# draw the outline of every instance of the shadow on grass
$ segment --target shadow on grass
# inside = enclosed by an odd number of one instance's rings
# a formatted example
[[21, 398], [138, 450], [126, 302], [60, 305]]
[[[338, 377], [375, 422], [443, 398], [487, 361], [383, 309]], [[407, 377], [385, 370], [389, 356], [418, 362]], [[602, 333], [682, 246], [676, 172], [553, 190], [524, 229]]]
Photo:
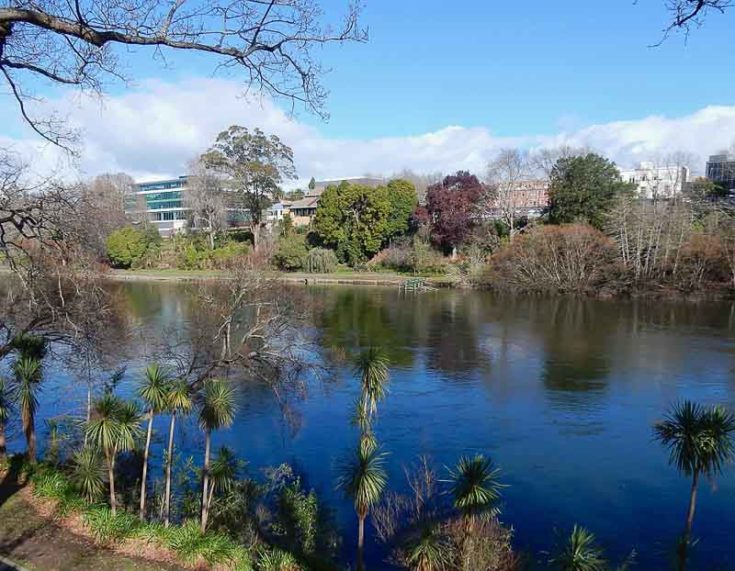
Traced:
[[25, 458], [20, 455], [15, 455], [7, 459], [7, 469], [0, 482], [0, 507], [20, 490], [24, 486], [24, 482], [22, 483], [22, 476], [25, 466]]

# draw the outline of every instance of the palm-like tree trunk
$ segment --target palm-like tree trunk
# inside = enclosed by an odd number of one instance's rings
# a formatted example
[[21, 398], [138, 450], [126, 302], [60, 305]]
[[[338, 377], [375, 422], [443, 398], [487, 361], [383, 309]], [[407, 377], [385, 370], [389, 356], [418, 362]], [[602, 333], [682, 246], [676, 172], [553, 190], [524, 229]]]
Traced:
[[116, 515], [116, 499], [114, 479], [114, 451], [106, 450], [105, 451], [108, 469], [109, 487], [110, 499], [110, 503], [111, 511], [112, 515]]
[[686, 568], [687, 552], [690, 540], [691, 533], [696, 506], [696, 500], [699, 476], [699, 471], [695, 470], [693, 474], [691, 487], [689, 504], [687, 512], [687, 518], [680, 548], [679, 559], [679, 570], [682, 571]]
[[26, 438], [27, 446], [27, 455], [29, 462], [34, 463], [36, 462], [36, 440], [34, 416], [30, 411], [25, 410], [22, 415], [23, 429]]
[[139, 516], [141, 520], [145, 520], [146, 489], [147, 473], [150, 445], [152, 433], [152, 427], [154, 415], [153, 409], [150, 409], [149, 414], [149, 418], [143, 462], [142, 471], [141, 484], [140, 501]]
[[364, 570], [364, 526], [367, 513], [358, 513], [358, 535], [357, 558], [357, 567], [358, 571]]
[[202, 534], [206, 532], [208, 516], [208, 491], [209, 481], [211, 432], [208, 430], [205, 431], [205, 456], [202, 477], [203, 477], [202, 492], [201, 517], [201, 528]]
[[0, 421], [0, 463], [6, 459], [6, 445], [5, 426], [4, 422]]
[[173, 456], [174, 433], [175, 427], [175, 420], [176, 416], [173, 412], [171, 416], [169, 434], [167, 454], [165, 470], [165, 486], [164, 509], [164, 523], [165, 527], [168, 527], [170, 522], [170, 508], [171, 486], [171, 479]]

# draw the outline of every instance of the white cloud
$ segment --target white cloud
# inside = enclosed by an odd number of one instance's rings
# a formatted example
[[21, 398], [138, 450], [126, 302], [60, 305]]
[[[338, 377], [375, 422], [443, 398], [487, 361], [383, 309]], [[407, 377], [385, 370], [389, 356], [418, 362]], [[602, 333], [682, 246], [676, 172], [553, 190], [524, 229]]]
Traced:
[[[369, 173], [390, 174], [407, 167], [419, 172], [448, 172], [464, 169], [482, 173], [489, 157], [501, 147], [520, 146], [531, 148], [564, 144], [588, 147], [604, 154], [624, 166], [676, 151], [684, 151], [696, 155], [698, 163], [690, 166], [696, 171], [701, 170], [703, 157], [729, 146], [735, 138], [735, 106], [710, 106], [686, 116], [674, 118], [654, 116], [638, 120], [622, 121], [566, 130], [554, 135], [529, 134], [515, 138], [494, 136], [488, 128], [452, 126], [420, 135], [366, 139], [327, 138], [315, 128], [291, 119], [280, 109], [267, 100], [257, 101], [242, 97], [240, 85], [233, 81], [201, 78], [179, 83], [143, 82], [138, 89], [101, 100], [89, 97], [68, 97], [48, 103], [68, 115], [70, 123], [81, 129], [84, 145], [78, 167], [85, 176], [106, 172], [125, 171], [139, 179], [156, 177], [175, 176], [184, 172], [187, 162], [205, 149], [219, 131], [233, 124], [256, 127], [278, 135], [293, 148], [299, 174], [304, 178], [331, 178]], [[68, 162], [51, 145], [43, 145], [35, 138], [19, 140], [0, 135], [0, 143], [11, 142], [42, 172], [54, 167], [68, 169]]]

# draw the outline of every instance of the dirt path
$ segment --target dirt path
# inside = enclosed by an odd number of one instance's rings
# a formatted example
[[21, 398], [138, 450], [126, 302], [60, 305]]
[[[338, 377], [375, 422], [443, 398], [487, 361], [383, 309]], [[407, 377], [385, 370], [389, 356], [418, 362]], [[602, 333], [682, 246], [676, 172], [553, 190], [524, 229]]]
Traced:
[[89, 540], [60, 527], [53, 522], [41, 516], [25, 498], [27, 490], [23, 490], [6, 498], [0, 507], [0, 554], [30, 571], [37, 570], [66, 570], [101, 571], [105, 570], [142, 571], [150, 571], [176, 568], [124, 556], [99, 547]]

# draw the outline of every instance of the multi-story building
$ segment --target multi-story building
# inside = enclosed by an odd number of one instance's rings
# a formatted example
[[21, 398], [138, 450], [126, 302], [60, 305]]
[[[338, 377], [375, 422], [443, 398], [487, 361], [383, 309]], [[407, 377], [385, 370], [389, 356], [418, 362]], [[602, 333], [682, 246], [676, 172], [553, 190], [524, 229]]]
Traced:
[[497, 190], [487, 208], [485, 214], [488, 218], [499, 218], [509, 216], [511, 212], [515, 217], [524, 216], [531, 218], [539, 217], [543, 211], [549, 204], [548, 181], [543, 179], [533, 179], [514, 182], [513, 186], [505, 186]]
[[177, 178], [152, 182], [137, 183], [134, 195], [128, 203], [127, 210], [129, 215], [145, 220], [154, 224], [162, 236], [168, 237], [185, 229], [188, 216], [188, 209], [184, 207], [183, 193], [186, 188], [187, 176], [181, 176]]
[[[191, 211], [185, 204], [184, 196], [188, 178], [185, 174], [177, 178], [159, 181], [137, 183], [134, 195], [127, 201], [126, 212], [130, 217], [141, 222], [145, 220], [155, 225], [162, 237], [168, 237], [186, 230], [187, 222], [190, 217]], [[226, 205], [228, 226], [234, 228], [248, 227], [250, 223], [250, 218], [248, 210], [241, 207], [233, 200], [228, 200]]]
[[651, 162], [641, 162], [638, 167], [619, 171], [622, 180], [636, 185], [639, 196], [650, 200], [659, 199], [669, 199], [680, 195], [687, 182], [689, 175], [688, 167], [679, 165], [663, 166], [658, 166]]
[[735, 194], [735, 154], [731, 153], [724, 153], [710, 156], [706, 164], [706, 177], [713, 182], [721, 186], [732, 195]]

